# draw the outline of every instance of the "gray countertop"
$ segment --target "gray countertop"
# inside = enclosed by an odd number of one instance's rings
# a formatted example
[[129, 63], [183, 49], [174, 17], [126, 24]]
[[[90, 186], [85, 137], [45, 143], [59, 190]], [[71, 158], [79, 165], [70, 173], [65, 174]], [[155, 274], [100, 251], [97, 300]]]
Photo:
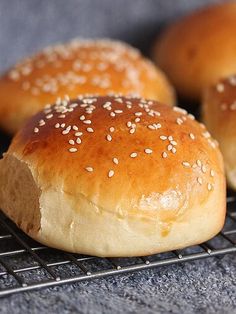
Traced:
[[[161, 267], [160, 268], [73, 284], [18, 294], [0, 299], [0, 313], [145, 313], [236, 313], [236, 254], [229, 255], [181, 264]], [[64, 41], [74, 37], [109, 37], [124, 40], [139, 48], [147, 55], [154, 38], [162, 25], [192, 9], [213, 1], [195, 0], [102, 0], [50, 0], [0, 0], [0, 71], [3, 71], [17, 60], [53, 42]]]

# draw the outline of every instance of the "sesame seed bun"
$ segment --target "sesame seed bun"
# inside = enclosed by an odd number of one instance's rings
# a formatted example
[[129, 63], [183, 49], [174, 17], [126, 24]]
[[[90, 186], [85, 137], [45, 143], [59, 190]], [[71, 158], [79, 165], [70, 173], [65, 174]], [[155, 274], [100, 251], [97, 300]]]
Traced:
[[236, 163], [235, 159], [236, 153], [236, 88], [236, 76], [231, 76], [224, 79], [219, 80], [218, 83], [207, 88], [204, 94], [203, 99], [203, 118], [208, 128], [214, 136], [219, 142], [221, 151], [223, 155], [228, 183], [231, 188], [236, 189]]
[[9, 149], [0, 162], [0, 207], [19, 227], [36, 240], [50, 246], [68, 251], [99, 256], [138, 256], [176, 249], [200, 243], [214, 236], [222, 228], [225, 217], [225, 180], [221, 155], [214, 141], [204, 127], [194, 120], [185, 110], [138, 98], [116, 97], [92, 97], [59, 101], [53, 107], [47, 107], [30, 119], [14, 138]]
[[43, 108], [45, 104], [55, 102], [57, 97], [64, 97], [67, 93], [71, 98], [76, 97], [80, 94], [91, 94], [106, 95], [110, 93], [134, 94], [151, 99], [154, 99], [172, 105], [176, 102], [173, 89], [164, 74], [159, 70], [147, 59], [142, 56], [139, 51], [124, 43], [110, 40], [74, 40], [68, 43], [53, 46], [47, 48], [35, 55], [25, 59], [7, 72], [0, 80], [0, 97], [1, 101], [0, 112], [0, 126], [6, 131], [10, 133], [14, 133], [21, 127], [23, 122], [32, 115]]
[[154, 48], [153, 57], [157, 65], [166, 72], [171, 81], [176, 88], [178, 93], [183, 97], [194, 100], [200, 100], [201, 94], [204, 88], [214, 83], [221, 78], [236, 73], [236, 60], [235, 56], [236, 46], [236, 1], [219, 3], [204, 8], [190, 14], [168, 27], [156, 42]]

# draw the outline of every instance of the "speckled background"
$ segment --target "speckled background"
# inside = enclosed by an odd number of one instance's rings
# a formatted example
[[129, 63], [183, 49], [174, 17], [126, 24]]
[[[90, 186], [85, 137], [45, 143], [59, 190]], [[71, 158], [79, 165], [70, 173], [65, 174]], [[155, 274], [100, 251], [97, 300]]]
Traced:
[[[162, 267], [157, 269], [73, 284], [14, 295], [0, 299], [0, 313], [148, 313], [236, 313], [236, 254], [181, 264]], [[4, 71], [19, 58], [36, 51], [50, 43], [67, 40], [74, 37], [108, 37], [122, 39], [141, 49], [144, 53], [148, 55], [153, 40], [162, 26], [172, 20], [195, 8], [214, 1], [192, 0], [69, 0], [0, 0], [0, 71]]]

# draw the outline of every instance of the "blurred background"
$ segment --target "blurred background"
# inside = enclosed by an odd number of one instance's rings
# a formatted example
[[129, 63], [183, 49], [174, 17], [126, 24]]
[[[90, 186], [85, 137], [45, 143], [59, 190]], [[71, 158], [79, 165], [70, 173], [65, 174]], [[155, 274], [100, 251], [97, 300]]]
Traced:
[[[0, 0], [0, 74], [2, 73], [22, 58], [36, 52], [46, 46], [60, 42], [64, 42], [76, 37], [93, 38], [102, 38], [106, 37], [123, 40], [140, 49], [146, 56], [150, 56], [150, 51], [154, 40], [163, 26], [185, 14], [196, 9], [211, 3], [223, 2], [215, 0]], [[6, 150], [10, 142], [10, 137], [0, 130], [0, 154]], [[181, 105], [185, 106], [182, 102]]]
[[126, 41], [139, 48], [148, 56], [153, 40], [163, 25], [189, 11], [207, 4], [207, 3], [220, 2], [215, 0], [113, 0], [22, 0], [0, 0], [0, 72], [5, 70], [20, 58], [28, 55], [47, 45], [57, 42], [62, 42], [75, 37], [85, 37], [89, 38], [100, 37], [107, 37], [119, 39]]

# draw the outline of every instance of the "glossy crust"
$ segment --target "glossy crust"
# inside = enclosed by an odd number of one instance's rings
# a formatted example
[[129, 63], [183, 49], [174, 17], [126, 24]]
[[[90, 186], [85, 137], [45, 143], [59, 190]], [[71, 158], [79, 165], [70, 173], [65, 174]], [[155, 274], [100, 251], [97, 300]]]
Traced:
[[236, 46], [236, 1], [212, 5], [199, 10], [183, 18], [167, 28], [156, 42], [153, 56], [157, 65], [166, 72], [171, 81], [176, 88], [178, 93], [184, 97], [195, 100], [199, 100], [202, 92], [205, 87], [214, 83], [221, 78], [236, 73], [236, 60], [235, 56]]
[[142, 56], [139, 51], [124, 43], [116, 41], [106, 40], [75, 40], [66, 44], [57, 45], [46, 48], [41, 52], [36, 55], [24, 60], [8, 71], [0, 80], [0, 126], [10, 133], [15, 133], [26, 119], [41, 109], [48, 103], [55, 102], [57, 97], [63, 97], [67, 94], [71, 97], [76, 97], [80, 94], [85, 94], [89, 93], [101, 95], [106, 95], [110, 93], [134, 94], [151, 99], [155, 99], [171, 105], [175, 104], [175, 97], [173, 89], [162, 72], [155, 67], [150, 61]]
[[202, 242], [214, 236], [223, 226], [225, 215], [225, 181], [221, 154], [204, 126], [195, 121], [193, 116], [182, 109], [140, 99], [117, 97], [82, 98], [78, 101], [64, 100], [51, 108], [47, 108], [30, 119], [14, 138], [10, 147], [0, 164], [0, 205], [5, 213], [33, 238], [47, 245], [68, 251], [101, 256], [129, 256], [144, 255], [181, 248]]
[[232, 76], [221, 80], [216, 84], [210, 87], [205, 91], [203, 99], [203, 118], [208, 128], [214, 136], [219, 142], [222, 153], [223, 154], [227, 177], [229, 186], [234, 189], [236, 189], [236, 158], [235, 160], [236, 152], [236, 76]]

